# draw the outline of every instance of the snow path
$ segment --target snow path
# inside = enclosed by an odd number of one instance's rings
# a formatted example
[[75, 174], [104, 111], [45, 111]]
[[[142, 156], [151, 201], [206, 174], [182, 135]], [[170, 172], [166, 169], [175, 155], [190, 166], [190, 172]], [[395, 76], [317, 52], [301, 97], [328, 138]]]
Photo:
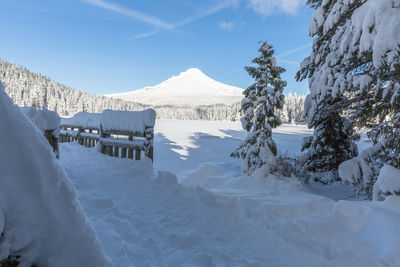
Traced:
[[[61, 162], [75, 185], [81, 205], [97, 232], [107, 254], [117, 266], [263, 266], [267, 265], [282, 266], [349, 266], [399, 265], [400, 234], [398, 228], [400, 198], [389, 198], [385, 202], [335, 201], [325, 197], [308, 193], [304, 187], [294, 179], [273, 178], [261, 179], [238, 176], [237, 162], [232, 161], [224, 154], [238, 141], [232, 125], [222, 125], [192, 122], [182, 129], [184, 122], [159, 122], [155, 149], [159, 162], [155, 164], [155, 171], [166, 165], [171, 170], [179, 171], [181, 175], [197, 175], [202, 178], [206, 177], [209, 192], [199, 188], [186, 188], [178, 184], [174, 175], [164, 172], [154, 174], [150, 162], [143, 160], [139, 162], [105, 156], [92, 149], [86, 148], [75, 143], [61, 145]], [[294, 153], [298, 146], [293, 143], [296, 134], [287, 130], [284, 140]], [[177, 147], [175, 153], [165, 149], [171, 146]]]
[[[276, 230], [264, 225], [251, 216], [247, 218], [245, 207], [238, 213], [236, 209], [241, 209], [242, 204], [240, 198], [217, 197], [200, 189], [186, 189], [176, 183], [176, 177], [162, 172], [155, 180], [149, 170], [148, 162], [133, 163], [132, 161], [112, 158], [99, 154], [93, 149], [88, 149], [75, 144], [62, 144], [62, 162], [76, 187], [79, 199], [87, 215], [92, 221], [104, 246], [106, 252], [117, 266], [147, 265], [160, 266], [189, 266], [218, 264], [237, 265], [263, 264], [271, 262], [289, 265], [301, 262], [307, 262], [307, 254], [299, 253], [296, 247], [289, 244]], [[298, 255], [292, 258], [283, 255]]]

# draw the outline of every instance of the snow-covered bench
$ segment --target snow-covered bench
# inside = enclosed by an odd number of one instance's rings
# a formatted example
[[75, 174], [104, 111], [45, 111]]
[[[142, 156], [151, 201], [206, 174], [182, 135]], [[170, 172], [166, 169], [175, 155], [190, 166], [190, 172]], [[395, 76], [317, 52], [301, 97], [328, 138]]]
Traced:
[[110, 156], [140, 160], [142, 151], [143, 151], [144, 155], [153, 161], [153, 143], [156, 114], [153, 109], [147, 109], [143, 111], [120, 111], [106, 110], [101, 114], [100, 125], [100, 134], [101, 152]]
[[69, 118], [62, 118], [61, 123], [60, 142], [67, 142], [78, 141], [78, 143], [87, 147], [94, 147], [99, 140], [99, 136], [100, 114], [84, 112], [80, 112]]
[[56, 112], [45, 109], [43, 110], [37, 110], [31, 106], [20, 107], [25, 114], [36, 126], [43, 134], [49, 143], [52, 147], [55, 154], [58, 159], [59, 157], [59, 145], [58, 147], [60, 128], [60, 118]]

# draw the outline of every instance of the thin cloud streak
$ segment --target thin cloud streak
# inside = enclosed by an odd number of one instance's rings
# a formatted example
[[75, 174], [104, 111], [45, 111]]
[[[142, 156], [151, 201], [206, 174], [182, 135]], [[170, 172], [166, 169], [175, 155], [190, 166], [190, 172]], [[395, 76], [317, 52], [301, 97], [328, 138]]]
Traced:
[[301, 51], [305, 50], [312, 47], [312, 43], [309, 43], [309, 44], [296, 48], [293, 49], [282, 53], [276, 56], [276, 58], [282, 58], [287, 56], [298, 52]]
[[82, 2], [101, 8], [121, 14], [132, 18], [145, 23], [149, 24], [158, 28], [165, 29], [170, 29], [174, 28], [174, 25], [161, 20], [157, 18], [150, 15], [145, 14], [136, 10], [123, 7], [113, 3], [107, 2], [103, 0], [81, 0]]
[[196, 15], [188, 18], [180, 22], [176, 23], [174, 28], [183, 26], [192, 22], [196, 20], [198, 20], [211, 15], [225, 9], [230, 7], [234, 7], [238, 4], [238, 0], [227, 0], [223, 1], [219, 1], [217, 5], [204, 11], [200, 12]]
[[181, 27], [195, 21], [218, 12], [224, 9], [231, 7], [237, 7], [239, 0], [226, 0], [220, 1], [213, 7], [203, 11], [198, 12], [197, 14], [193, 16], [176, 23], [169, 23], [157, 18], [152, 16], [132, 9], [117, 5], [113, 3], [102, 0], [79, 0], [85, 3], [130, 17], [142, 22], [152, 25], [159, 29], [154, 31], [149, 32], [135, 35], [128, 39], [137, 39], [146, 38], [154, 35], [158, 33], [162, 30], [170, 30]]
[[130, 37], [129, 39], [133, 40], [136, 39], [141, 39], [146, 38], [157, 34], [161, 31], [156, 30], [158, 31], [154, 31], [140, 34], [135, 35]]

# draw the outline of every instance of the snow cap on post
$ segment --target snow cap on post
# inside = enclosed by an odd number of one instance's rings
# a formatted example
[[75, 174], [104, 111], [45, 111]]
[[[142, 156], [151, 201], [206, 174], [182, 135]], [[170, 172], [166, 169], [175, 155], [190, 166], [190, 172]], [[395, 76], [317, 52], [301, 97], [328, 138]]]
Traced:
[[71, 126], [76, 126], [84, 128], [87, 128], [98, 129], [100, 125], [100, 118], [101, 114], [97, 113], [90, 113], [83, 111], [75, 114], [70, 118], [61, 118], [61, 123], [62, 125]]
[[154, 127], [155, 125], [156, 114], [155, 110], [150, 108], [142, 111], [117, 111], [108, 109], [103, 111], [100, 122], [104, 130], [116, 130], [137, 132], [144, 133], [146, 127]]
[[31, 106], [27, 106], [25, 107], [21, 107], [21, 109], [25, 114], [42, 132], [48, 130], [55, 130], [56, 132], [56, 136], [58, 136], [58, 134], [60, 126], [60, 118], [57, 113], [58, 112], [47, 110], [48, 109], [41, 110], [37, 110], [33, 107]]

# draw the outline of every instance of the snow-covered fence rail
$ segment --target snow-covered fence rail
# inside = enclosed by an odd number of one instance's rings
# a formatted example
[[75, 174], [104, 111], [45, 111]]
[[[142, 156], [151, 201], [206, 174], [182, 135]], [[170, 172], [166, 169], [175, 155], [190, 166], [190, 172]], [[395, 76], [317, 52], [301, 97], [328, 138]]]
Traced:
[[94, 147], [99, 140], [99, 136], [100, 114], [91, 113], [85, 112], [80, 112], [69, 118], [62, 118], [61, 123], [60, 142], [67, 142], [78, 141], [78, 143], [87, 147]]
[[55, 111], [46, 110], [37, 110], [33, 107], [26, 106], [20, 108], [25, 114], [33, 123], [43, 134], [48, 141], [52, 148], [57, 158], [59, 158], [59, 145], [58, 147], [60, 128], [60, 118]]
[[156, 114], [153, 109], [147, 109], [143, 111], [120, 111], [106, 110], [102, 113], [100, 123], [100, 134], [101, 152], [110, 156], [140, 160], [142, 151], [143, 151], [144, 155], [153, 161], [153, 143]]

